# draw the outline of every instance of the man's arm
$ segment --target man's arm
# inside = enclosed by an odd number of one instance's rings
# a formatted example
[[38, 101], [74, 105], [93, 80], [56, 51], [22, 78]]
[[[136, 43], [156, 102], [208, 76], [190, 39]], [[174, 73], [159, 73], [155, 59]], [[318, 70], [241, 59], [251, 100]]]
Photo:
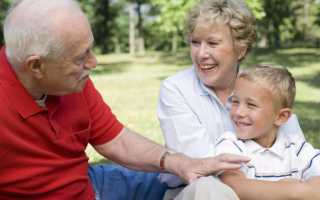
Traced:
[[95, 146], [97, 151], [104, 156], [116, 162], [132, 169], [135, 169], [149, 171], [165, 171], [170, 172], [179, 176], [188, 183], [199, 177], [210, 175], [221, 170], [230, 169], [237, 169], [240, 167], [240, 163], [249, 161], [246, 157], [227, 154], [220, 155], [216, 157], [199, 159], [192, 159], [180, 153], [169, 154], [165, 157], [164, 164], [164, 169], [161, 169], [160, 164], [160, 159], [166, 151], [164, 147], [124, 127], [119, 135], [111, 141], [105, 144]]
[[247, 179], [243, 173], [238, 170], [233, 171], [228, 171], [224, 173], [220, 176], [221, 180], [232, 188], [237, 194], [241, 200], [254, 200], [258, 199], [269, 200], [320, 200], [320, 193], [319, 189], [320, 185], [320, 177], [313, 178], [308, 181], [304, 182], [298, 181], [263, 181], [251, 179]]

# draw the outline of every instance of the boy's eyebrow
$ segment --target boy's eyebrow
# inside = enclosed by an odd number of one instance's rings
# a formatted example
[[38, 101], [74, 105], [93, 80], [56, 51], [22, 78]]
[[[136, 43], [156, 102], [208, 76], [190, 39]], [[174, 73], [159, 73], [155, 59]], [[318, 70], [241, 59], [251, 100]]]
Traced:
[[251, 101], [256, 102], [256, 99], [255, 99], [251, 97], [247, 97], [245, 98], [247, 101]]

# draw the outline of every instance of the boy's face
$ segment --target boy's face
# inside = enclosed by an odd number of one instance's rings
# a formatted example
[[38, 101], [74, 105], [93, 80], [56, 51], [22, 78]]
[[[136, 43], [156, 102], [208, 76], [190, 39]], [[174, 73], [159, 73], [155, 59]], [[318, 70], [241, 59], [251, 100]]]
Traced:
[[231, 117], [234, 124], [237, 136], [241, 139], [252, 139], [261, 145], [266, 147], [270, 147], [273, 143], [276, 136], [278, 127], [276, 124], [278, 117], [279, 109], [275, 109], [275, 104], [274, 102], [278, 100], [274, 96], [271, 91], [267, 89], [258, 83], [251, 82], [243, 78], [238, 78], [235, 85], [235, 89], [232, 98]]

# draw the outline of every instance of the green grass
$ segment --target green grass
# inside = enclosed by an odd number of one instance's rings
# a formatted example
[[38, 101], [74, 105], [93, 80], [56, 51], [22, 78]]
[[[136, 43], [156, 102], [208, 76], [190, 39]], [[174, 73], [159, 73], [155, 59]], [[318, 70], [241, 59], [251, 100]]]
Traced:
[[[174, 55], [162, 53], [152, 52], [144, 56], [135, 58], [125, 54], [119, 55], [104, 55], [98, 56], [99, 65], [95, 70], [92, 76], [93, 81], [105, 100], [109, 105], [120, 121], [130, 128], [159, 143], [163, 144], [163, 140], [156, 114], [160, 83], [167, 77], [191, 65], [188, 52], [181, 52]], [[295, 106], [295, 112], [298, 116], [303, 130], [308, 140], [319, 149], [320, 145], [320, 113], [320, 53], [319, 49], [298, 49], [264, 50], [260, 49], [253, 52], [242, 65], [243, 67], [252, 65], [256, 63], [270, 63], [280, 65], [287, 66], [296, 78], [297, 82], [297, 96]], [[103, 158], [99, 156], [89, 147], [87, 152], [91, 162], [101, 162]]]

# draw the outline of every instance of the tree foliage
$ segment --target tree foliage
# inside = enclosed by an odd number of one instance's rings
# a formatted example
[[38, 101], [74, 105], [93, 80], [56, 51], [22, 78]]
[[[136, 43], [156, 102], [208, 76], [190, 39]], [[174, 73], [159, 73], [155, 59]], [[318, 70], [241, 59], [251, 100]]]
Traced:
[[[197, 3], [200, 0], [174, 0], [170, 1], [166, 0], [78, 0], [89, 18], [92, 25], [95, 41], [96, 50], [100, 53], [115, 52], [128, 52], [130, 44], [130, 22], [132, 24], [134, 37], [131, 43], [136, 49], [153, 49], [157, 50], [174, 51], [186, 45], [184, 41], [184, 27], [186, 14], [193, 4]], [[280, 47], [282, 46], [306, 44], [315, 45], [314, 41], [320, 41], [320, 0], [245, 0], [248, 5], [257, 19], [259, 45], [267, 47]], [[3, 18], [11, 0], [0, 0], [0, 23], [2, 28]], [[130, 6], [135, 9], [132, 18], [129, 17]], [[2, 34], [0, 36], [0, 43], [4, 42]]]
[[1, 31], [0, 38], [0, 44], [3, 44], [3, 33], [2, 29], [3, 25], [3, 21], [5, 17], [5, 15], [9, 7], [9, 0], [0, 0], [0, 27], [1, 25], [0, 30]]

